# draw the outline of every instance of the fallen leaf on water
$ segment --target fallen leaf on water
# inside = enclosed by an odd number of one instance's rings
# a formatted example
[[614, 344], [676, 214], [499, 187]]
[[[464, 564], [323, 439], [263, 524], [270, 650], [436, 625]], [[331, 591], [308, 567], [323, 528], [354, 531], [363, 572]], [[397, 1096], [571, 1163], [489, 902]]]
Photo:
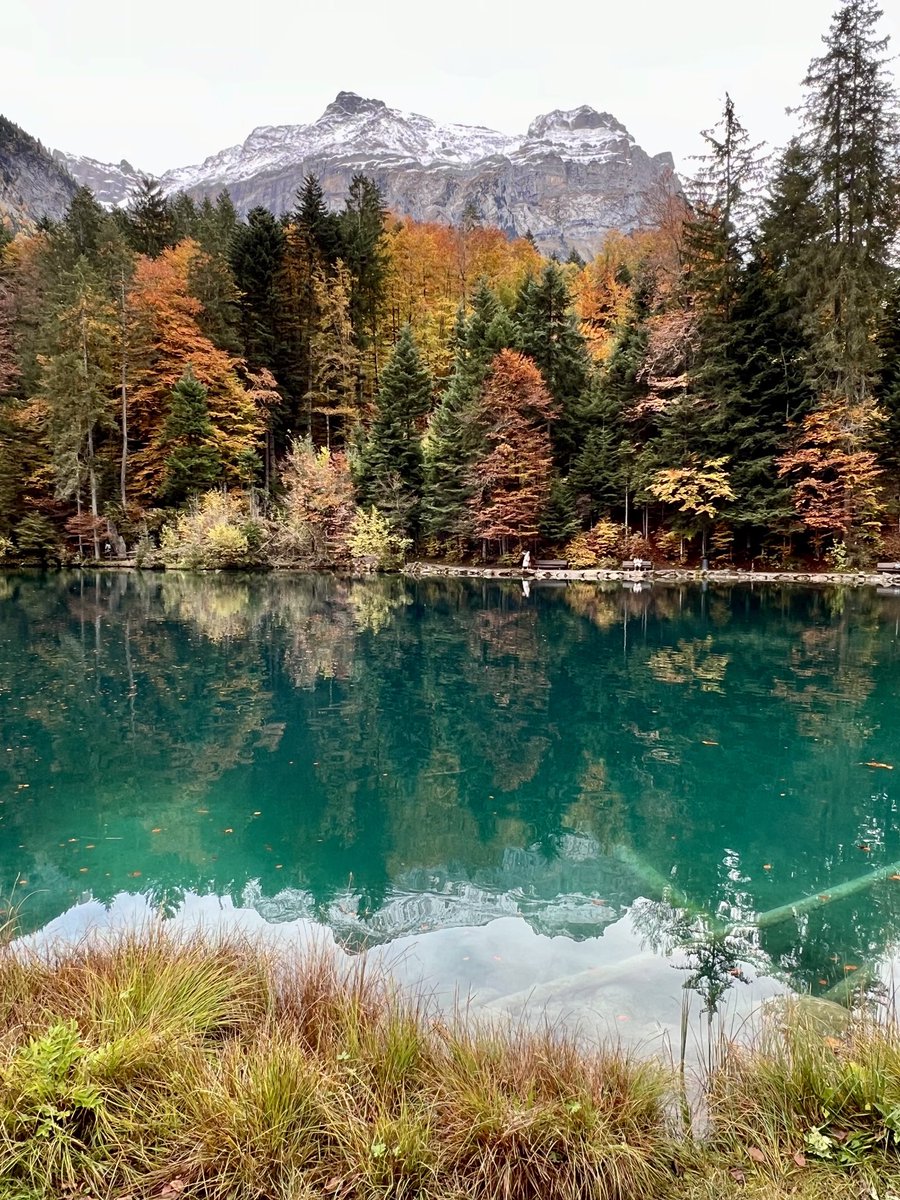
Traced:
[[846, 973], [858, 971], [858, 966], [850, 964], [846, 964], [843, 969]]
[[806, 1166], [806, 1157], [800, 1151], [796, 1151], [793, 1156], [793, 1160], [798, 1167], [803, 1168]]
[[871, 846], [865, 843], [860, 843], [857, 848], [862, 851], [866, 853], [871, 853]]
[[229, 827], [222, 830], [223, 834], [232, 834], [233, 832], [233, 828]]
[[762, 1163], [766, 1162], [764, 1153], [758, 1147], [750, 1147], [748, 1150], [748, 1155], [755, 1163]]
[[894, 768], [892, 765], [875, 761], [870, 761], [859, 764], [871, 768], [876, 769], [893, 770]]
[[703, 739], [702, 744], [706, 746], [719, 746], [719, 742], [715, 741]]
[[152, 834], [157, 834], [162, 832], [162, 831], [161, 827], [154, 827], [151, 831]]
[[133, 878], [138, 878], [142, 876], [142, 871], [132, 871], [129, 876]]
[[828, 981], [826, 979], [820, 978], [818, 982], [820, 986], [826, 986]]
[[763, 870], [768, 871], [772, 870], [772, 865], [770, 864], [763, 864]]
[[816, 897], [821, 901], [827, 901], [831, 898], [829, 894], [820, 894]]
[[900, 881], [900, 874], [893, 874], [888, 877], [892, 881]]
[[89, 867], [83, 867], [79, 869], [79, 873], [86, 873], [89, 871]]

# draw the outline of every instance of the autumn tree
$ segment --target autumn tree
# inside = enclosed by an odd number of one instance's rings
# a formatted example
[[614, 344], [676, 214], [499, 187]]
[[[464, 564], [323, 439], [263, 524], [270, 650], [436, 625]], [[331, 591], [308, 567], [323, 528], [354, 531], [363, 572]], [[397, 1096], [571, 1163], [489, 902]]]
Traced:
[[308, 427], [316, 432], [313, 419], [318, 417], [324, 428], [324, 443], [330, 449], [333, 436], [345, 441], [348, 428], [352, 426], [360, 411], [357, 388], [359, 355], [354, 340], [350, 312], [351, 283], [349, 273], [338, 260], [332, 275], [319, 268], [314, 278], [314, 290], [316, 309], [316, 325], [310, 346], [310, 368], [311, 386], [305, 397], [308, 414]]
[[653, 477], [649, 485], [650, 493], [662, 503], [674, 506], [679, 514], [683, 514], [685, 532], [692, 534], [699, 531], [702, 537], [701, 554], [706, 559], [708, 548], [708, 532], [718, 515], [722, 503], [735, 499], [729, 480], [726, 459], [722, 458], [703, 462], [696, 462], [682, 467], [661, 469]]
[[881, 470], [874, 448], [875, 438], [882, 421], [882, 415], [863, 399], [852, 402], [843, 397], [822, 397], [819, 403], [801, 422], [793, 448], [779, 460], [779, 473], [791, 483], [795, 509], [812, 538], [818, 557], [826, 539], [843, 542], [851, 556], [858, 561], [870, 549], [878, 534], [882, 503], [879, 493]]
[[47, 353], [41, 356], [41, 395], [47, 406], [47, 424], [59, 495], [75, 498], [80, 516], [83, 488], [87, 484], [94, 555], [99, 558], [99, 536], [101, 464], [99, 460], [100, 443], [112, 423], [112, 401], [115, 385], [114, 364], [115, 312], [103, 292], [102, 282], [84, 258], [79, 259], [71, 275], [59, 280], [55, 296], [56, 320], [48, 340]]
[[472, 472], [473, 494], [470, 501], [475, 535], [485, 542], [497, 542], [505, 554], [511, 541], [520, 543], [537, 537], [541, 515], [549, 497], [552, 475], [552, 454], [548, 426], [556, 414], [556, 408], [539, 370], [532, 360], [512, 350], [502, 350], [492, 362], [481, 400], [487, 452], [475, 465]]
[[254, 481], [259, 467], [259, 450], [264, 436], [264, 419], [238, 374], [242, 364], [203, 335], [198, 322], [202, 306], [189, 290], [190, 268], [200, 249], [195, 242], [187, 241], [165, 251], [156, 259], [139, 260], [131, 293], [141, 333], [134, 354], [136, 364], [130, 404], [134, 446], [132, 487], [135, 498], [145, 503], [160, 494], [168, 451], [163, 427], [173, 389], [189, 366], [198, 382], [206, 388], [209, 413], [215, 432], [215, 441], [223, 466], [223, 481], [230, 486], [242, 486]]

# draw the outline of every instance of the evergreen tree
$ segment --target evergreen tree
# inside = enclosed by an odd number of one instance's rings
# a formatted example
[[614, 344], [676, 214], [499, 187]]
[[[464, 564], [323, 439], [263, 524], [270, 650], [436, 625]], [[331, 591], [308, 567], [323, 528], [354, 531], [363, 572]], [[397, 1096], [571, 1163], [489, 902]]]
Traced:
[[473, 297], [473, 310], [467, 321], [460, 313], [454, 331], [455, 354], [453, 371], [449, 383], [431, 417], [424, 444], [425, 455], [422, 512], [422, 528], [431, 538], [458, 540], [468, 537], [472, 518], [469, 502], [472, 493], [471, 468], [484, 447], [485, 432], [480, 401], [481, 391], [492, 360], [497, 352], [514, 344], [517, 333], [507, 311], [483, 280]]
[[278, 298], [276, 284], [285, 250], [285, 232], [273, 216], [266, 208], [256, 207], [249, 212], [246, 224], [238, 227], [231, 247], [231, 261], [235, 282], [240, 294], [240, 332], [248, 364], [252, 370], [267, 368], [277, 375], [277, 356]]
[[342, 255], [342, 227], [337, 215], [328, 209], [320, 182], [314, 174], [308, 174], [297, 194], [297, 203], [292, 216], [292, 221], [308, 245], [324, 264], [331, 265]]
[[131, 245], [136, 252], [154, 258], [178, 239], [170, 203], [163, 194], [158, 182], [146, 176], [142, 176], [130, 199], [125, 212], [125, 229]]
[[873, 0], [842, 0], [824, 40], [825, 52], [811, 63], [805, 82], [801, 140], [813, 184], [811, 198], [818, 212], [817, 237], [808, 241], [809, 229], [797, 228], [794, 258], [803, 264], [803, 313], [814, 351], [810, 367], [818, 392], [846, 398], [850, 404], [870, 396], [878, 366], [875, 336], [890, 275], [890, 258], [900, 226], [900, 191], [897, 184], [900, 147], [896, 92], [888, 65], [888, 39], [877, 32], [882, 13]]
[[579, 443], [576, 409], [588, 382], [589, 360], [586, 344], [571, 308], [571, 300], [562, 271], [557, 265], [549, 263], [538, 281], [527, 278], [519, 293], [516, 309], [519, 348], [535, 362], [540, 370], [559, 415], [553, 429], [553, 437], [556, 459], [561, 469], [566, 469], [577, 451]]
[[171, 505], [179, 504], [188, 498], [211, 488], [222, 475], [222, 462], [214, 444], [215, 431], [209, 413], [206, 388], [195, 378], [189, 367], [171, 392], [169, 410], [163, 430], [163, 439], [167, 450], [160, 498]]
[[[391, 516], [393, 526], [416, 538], [419, 527], [419, 508], [423, 483], [423, 461], [421, 427], [431, 406], [434, 381], [423, 363], [408, 323], [402, 330], [391, 357], [383, 373], [377, 398], [375, 416], [363, 448], [356, 482], [361, 505], [377, 507]], [[388, 501], [393, 512], [388, 514]]]
[[567, 541], [578, 531], [580, 524], [571, 490], [567, 483], [557, 475], [553, 477], [550, 487], [549, 494], [538, 523], [538, 529], [542, 538], [555, 545], [559, 545]]
[[361, 397], [364, 385], [363, 371], [367, 370], [373, 385], [377, 387], [379, 367], [378, 358], [378, 327], [380, 310], [383, 302], [387, 272], [387, 259], [384, 241], [386, 212], [380, 190], [372, 180], [363, 175], [354, 175], [339, 223], [342, 259], [350, 274], [350, 317], [357, 348], [360, 352], [360, 367], [359, 388]]

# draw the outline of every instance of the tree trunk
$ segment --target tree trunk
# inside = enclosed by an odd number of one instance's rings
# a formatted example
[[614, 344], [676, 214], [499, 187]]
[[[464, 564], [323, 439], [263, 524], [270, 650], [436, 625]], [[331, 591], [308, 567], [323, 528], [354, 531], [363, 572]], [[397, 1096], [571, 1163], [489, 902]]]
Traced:
[[95, 561], [100, 559], [98, 527], [99, 516], [97, 482], [94, 460], [93, 430], [88, 429], [88, 467], [91, 498], [92, 530]]

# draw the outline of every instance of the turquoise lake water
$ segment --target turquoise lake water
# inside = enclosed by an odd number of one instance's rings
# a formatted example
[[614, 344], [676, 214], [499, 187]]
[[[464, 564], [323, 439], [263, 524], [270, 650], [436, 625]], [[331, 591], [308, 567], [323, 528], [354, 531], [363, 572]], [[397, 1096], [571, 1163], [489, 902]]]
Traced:
[[24, 931], [79, 929], [118, 913], [127, 921], [146, 911], [248, 914], [265, 927], [321, 929], [352, 953], [369, 946], [402, 946], [440, 987], [479, 988], [488, 1000], [535, 995], [545, 1004], [564, 995], [621, 1020], [657, 1020], [643, 987], [668, 994], [688, 982], [706, 1002], [751, 980], [819, 995], [839, 992], [849, 978], [883, 979], [900, 934], [900, 598], [850, 589], [656, 587], [635, 592], [618, 585], [543, 586], [461, 580], [345, 579], [326, 575], [253, 577], [105, 572], [0, 576], [0, 886], [19, 906]]

